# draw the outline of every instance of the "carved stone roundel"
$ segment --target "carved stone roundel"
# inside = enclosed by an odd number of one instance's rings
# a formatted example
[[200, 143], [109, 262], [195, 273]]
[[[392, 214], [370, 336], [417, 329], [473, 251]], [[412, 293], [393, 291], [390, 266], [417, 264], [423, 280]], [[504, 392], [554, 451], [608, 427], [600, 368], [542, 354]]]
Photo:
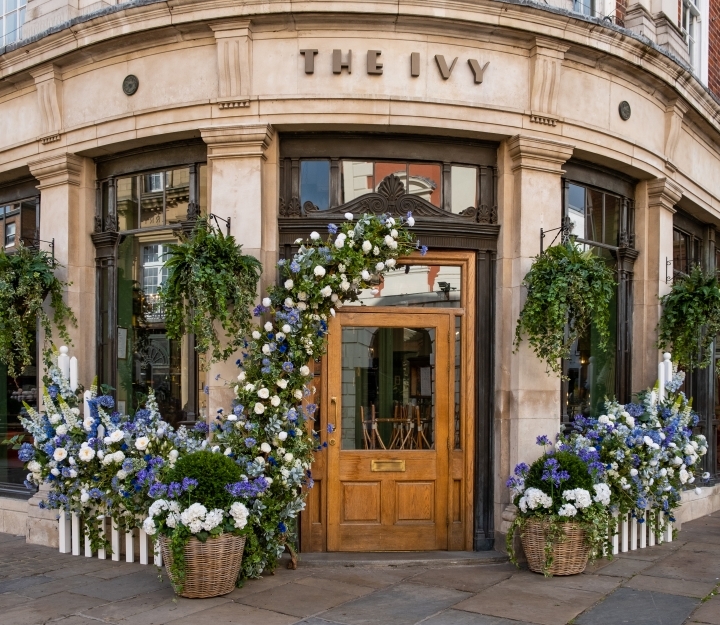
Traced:
[[139, 87], [139, 79], [134, 75], [127, 75], [123, 81], [122, 87], [123, 91], [126, 95], [130, 96], [134, 95], [137, 91]]
[[631, 114], [631, 109], [630, 104], [626, 101], [622, 101], [619, 105], [618, 109], [619, 113], [622, 120], [626, 121], [630, 118]]

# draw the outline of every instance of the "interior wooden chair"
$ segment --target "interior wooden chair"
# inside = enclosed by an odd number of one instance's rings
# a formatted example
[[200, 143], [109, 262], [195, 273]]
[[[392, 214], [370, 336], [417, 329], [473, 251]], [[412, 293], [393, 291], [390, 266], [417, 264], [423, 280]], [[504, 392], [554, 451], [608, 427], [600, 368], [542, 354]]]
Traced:
[[375, 410], [375, 406], [371, 404], [371, 412], [370, 419], [366, 420], [365, 415], [364, 407], [360, 406], [361, 417], [363, 428], [364, 448], [367, 449], [387, 449], [386, 448], [377, 430], [377, 423]]

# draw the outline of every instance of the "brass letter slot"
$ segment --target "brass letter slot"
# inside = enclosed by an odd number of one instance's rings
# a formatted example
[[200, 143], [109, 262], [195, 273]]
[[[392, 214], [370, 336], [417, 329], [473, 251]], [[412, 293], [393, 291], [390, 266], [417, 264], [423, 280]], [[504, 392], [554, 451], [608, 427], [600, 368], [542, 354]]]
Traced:
[[371, 460], [371, 472], [405, 472], [405, 460]]

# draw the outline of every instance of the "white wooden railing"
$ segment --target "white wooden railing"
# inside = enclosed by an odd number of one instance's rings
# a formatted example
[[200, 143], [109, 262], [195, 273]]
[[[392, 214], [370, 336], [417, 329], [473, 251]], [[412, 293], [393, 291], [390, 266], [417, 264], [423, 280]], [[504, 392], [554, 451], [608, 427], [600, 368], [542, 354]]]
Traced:
[[[663, 542], [672, 542], [673, 538], [672, 522], [668, 521], [662, 531], [656, 534], [648, 524], [648, 512], [645, 512], [642, 517], [633, 517], [630, 513], [619, 518], [616, 513], [617, 525], [617, 532], [612, 538], [613, 554], [623, 553], [654, 546]], [[664, 518], [661, 511], [659, 515], [660, 527]]]
[[[108, 524], [110, 528], [111, 560], [120, 561], [124, 551], [124, 561], [130, 563], [135, 562], [135, 556], [138, 555], [140, 564], [146, 565], [150, 563], [149, 554], [151, 546], [153, 550], [153, 561], [158, 566], [162, 566], [162, 559], [158, 541], [150, 541], [145, 531], [137, 529], [124, 533], [124, 549], [121, 540], [121, 534], [114, 520], [100, 515], [97, 519], [101, 537], [107, 538]], [[96, 554], [98, 559], [107, 559], [106, 549], [99, 549], [96, 553], [92, 550], [89, 539], [81, 527], [81, 517], [75, 513], [61, 512], [59, 519], [59, 552], [65, 554], [70, 553], [75, 556], [80, 556], [82, 551], [85, 557], [92, 557]]]

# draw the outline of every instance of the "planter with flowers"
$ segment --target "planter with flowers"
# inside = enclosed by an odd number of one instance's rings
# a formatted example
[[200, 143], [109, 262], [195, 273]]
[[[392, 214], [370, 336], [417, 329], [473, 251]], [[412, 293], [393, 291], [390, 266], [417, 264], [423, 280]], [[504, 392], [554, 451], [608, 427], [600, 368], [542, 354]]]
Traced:
[[251, 508], [259, 508], [254, 504], [264, 493], [269, 485], [263, 477], [251, 480], [241, 473], [240, 467], [226, 455], [207, 451], [199, 451], [180, 458], [172, 469], [165, 473], [163, 481], [154, 483], [149, 492], [150, 497], [154, 498], [143, 526], [148, 535], [158, 535], [167, 571], [176, 593], [187, 598], [205, 598], [228, 594], [235, 587], [241, 566]]
[[508, 532], [507, 545], [511, 560], [517, 564], [514, 548], [514, 533], [519, 532], [530, 570], [547, 575], [569, 575], [581, 573], [589, 560], [593, 560], [604, 552], [611, 553], [610, 537], [614, 519], [610, 511], [610, 489], [601, 479], [603, 470], [596, 453], [588, 452], [578, 455], [568, 451], [555, 451], [548, 437], [540, 436], [536, 441], [547, 449], [542, 457], [529, 466], [521, 462], [515, 469], [515, 475], [508, 480], [508, 486], [512, 489], [518, 513]]

